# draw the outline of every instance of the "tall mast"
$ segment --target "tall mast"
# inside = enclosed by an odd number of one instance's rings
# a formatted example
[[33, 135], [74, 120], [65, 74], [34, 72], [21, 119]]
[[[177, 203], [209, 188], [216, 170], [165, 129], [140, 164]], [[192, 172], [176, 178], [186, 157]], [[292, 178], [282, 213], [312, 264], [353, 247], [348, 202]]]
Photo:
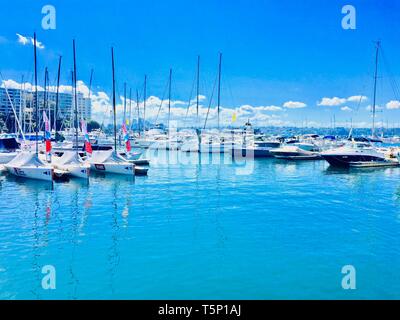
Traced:
[[375, 64], [374, 83], [373, 105], [372, 112], [373, 112], [372, 123], [372, 137], [376, 136], [375, 135], [375, 122], [376, 104], [376, 98], [377, 82], [378, 64], [379, 51], [380, 45], [380, 41], [377, 41], [376, 44], [376, 49]]
[[130, 131], [132, 124], [131, 126], [132, 114], [132, 90], [130, 87], [129, 92], [129, 119], [128, 123], [130, 127], [129, 129]]
[[91, 99], [91, 91], [93, 78], [93, 74], [94, 70], [92, 68], [91, 70], [90, 76], [89, 87], [89, 99]]
[[76, 150], [78, 154], [78, 130], [79, 126], [78, 117], [78, 113], [77, 94], [77, 80], [76, 61], [76, 57], [75, 40], [73, 40], [73, 56], [74, 68], [73, 75], [74, 87], [74, 91], [75, 117], [75, 136]]
[[51, 125], [51, 113], [49, 99], [50, 82], [49, 77], [49, 73], [47, 68], [46, 71], [47, 82], [46, 99], [46, 105], [49, 115], [49, 122]]
[[62, 57], [61, 55], [59, 58], [57, 78], [56, 99], [54, 115], [54, 121], [55, 135], [56, 140], [57, 138], [57, 119], [58, 113], [59, 95], [60, 76], [61, 67]]
[[[94, 70], [92, 68], [91, 71], [90, 75], [89, 88], [89, 93], [88, 100], [90, 104], [91, 107], [91, 91], [93, 78], [93, 74]], [[87, 110], [86, 107], [85, 110]], [[85, 104], [86, 106], [86, 103]]]
[[48, 76], [47, 78], [48, 70], [46, 66], [45, 71], [44, 88], [44, 97], [43, 108], [42, 110], [46, 112], [47, 112], [47, 80]]
[[218, 95], [217, 102], [218, 124], [218, 131], [220, 128], [220, 98], [221, 80], [221, 75], [222, 57], [222, 53], [220, 53], [219, 58], [218, 76]]
[[200, 72], [200, 55], [198, 55], [197, 64], [197, 82], [196, 99], [196, 107], [197, 121], [198, 123], [199, 113], [199, 90]]
[[112, 46], [111, 50], [112, 60], [112, 81], [113, 99], [113, 106], [114, 124], [114, 152], [117, 153], [117, 141], [116, 122], [116, 105], [115, 86], [115, 75], [114, 56], [114, 50]]
[[136, 90], [136, 97], [137, 113], [137, 126], [139, 127], [137, 127], [139, 135], [140, 137], [140, 116], [139, 99], [139, 93], [137, 89]]
[[38, 107], [38, 96], [37, 81], [38, 83], [37, 76], [37, 61], [36, 42], [36, 33], [34, 33], [34, 68], [35, 88], [35, 129], [36, 145], [35, 149], [36, 153], [36, 156], [38, 156], [38, 133], [39, 129], [38, 124], [38, 116], [39, 112]]
[[172, 74], [172, 69], [170, 69], [169, 74], [169, 87], [168, 104], [168, 137], [170, 133], [170, 120], [171, 104], [171, 90]]
[[[22, 122], [21, 131], [23, 131], [23, 124], [24, 122], [22, 116], [22, 103], [24, 91], [23, 88], [24, 79], [24, 75], [22, 75], [20, 91], [20, 97], [19, 95], [20, 100], [19, 109], [19, 122]], [[17, 129], [17, 125], [16, 128], [16, 133], [18, 132]]]
[[126, 95], [127, 91], [126, 93], [127, 89], [126, 91], [127, 85], [125, 81], [124, 86], [124, 106], [123, 121], [124, 125], [126, 122]]
[[143, 134], [145, 137], [146, 123], [146, 108], [147, 90], [147, 75], [145, 75], [144, 84], [144, 102], [143, 109], [144, 107], [143, 114]]

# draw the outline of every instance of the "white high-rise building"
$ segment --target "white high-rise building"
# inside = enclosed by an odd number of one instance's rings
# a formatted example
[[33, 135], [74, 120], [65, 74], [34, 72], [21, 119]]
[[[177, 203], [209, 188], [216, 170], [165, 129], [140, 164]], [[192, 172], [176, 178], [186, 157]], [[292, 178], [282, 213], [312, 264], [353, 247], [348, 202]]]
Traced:
[[[35, 97], [34, 93], [13, 88], [6, 89], [1, 87], [0, 90], [0, 114], [5, 118], [14, 115], [13, 107], [16, 114], [19, 116], [25, 112], [29, 112], [34, 104]], [[73, 120], [75, 110], [74, 109], [74, 101], [72, 93], [59, 93], [58, 114], [58, 119], [62, 121], [65, 120]], [[38, 92], [39, 107], [40, 115], [44, 109], [48, 113], [49, 109], [52, 120], [54, 116], [56, 101], [56, 92], [46, 92], [47, 100], [45, 105], [45, 94], [43, 90]], [[83, 118], [87, 120], [91, 119], [91, 99], [84, 97], [83, 93], [78, 93], [77, 97], [78, 115], [79, 119]], [[21, 112], [20, 114], [20, 109], [22, 106]]]

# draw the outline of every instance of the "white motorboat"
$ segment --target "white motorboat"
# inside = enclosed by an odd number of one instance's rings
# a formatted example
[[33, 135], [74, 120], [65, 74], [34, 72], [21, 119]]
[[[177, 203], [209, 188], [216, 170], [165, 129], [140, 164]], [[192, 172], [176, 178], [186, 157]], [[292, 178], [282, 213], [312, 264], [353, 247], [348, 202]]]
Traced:
[[384, 163], [391, 160], [390, 152], [386, 149], [380, 149], [376, 148], [370, 143], [353, 141], [353, 142], [340, 147], [322, 152], [321, 155], [331, 166], [338, 167], [350, 167], [363, 164], [364, 167], [368, 163], [374, 164], [379, 163]]
[[320, 148], [314, 144], [308, 143], [295, 143], [291, 144], [288, 144], [276, 149], [272, 149], [269, 151], [274, 157], [279, 159], [294, 160], [313, 160], [322, 159], [320, 155]]

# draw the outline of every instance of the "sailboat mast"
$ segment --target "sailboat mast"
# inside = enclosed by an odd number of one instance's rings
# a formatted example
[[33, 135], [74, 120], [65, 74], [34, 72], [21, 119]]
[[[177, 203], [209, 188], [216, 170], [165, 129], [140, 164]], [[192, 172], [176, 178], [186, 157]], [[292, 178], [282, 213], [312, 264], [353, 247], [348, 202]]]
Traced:
[[48, 78], [47, 76], [48, 70], [46, 66], [45, 71], [44, 87], [43, 110], [43, 111], [47, 112], [47, 78]]
[[39, 112], [38, 107], [38, 91], [37, 87], [38, 83], [37, 74], [37, 61], [36, 42], [36, 33], [34, 33], [34, 68], [35, 88], [35, 130], [36, 144], [35, 149], [37, 157], [38, 155], [38, 130], [39, 132], [38, 116]]
[[143, 109], [144, 107], [143, 114], [143, 134], [145, 137], [146, 123], [146, 108], [147, 90], [147, 75], [145, 75], [144, 84], [144, 95], [143, 100], [144, 98], [144, 102]]
[[76, 57], [75, 40], [73, 40], [73, 55], [74, 69], [73, 73], [74, 89], [74, 93], [75, 113], [75, 136], [76, 150], [78, 154], [78, 130], [79, 126], [78, 117], [78, 112], [77, 93], [77, 80], [76, 61]]
[[172, 76], [172, 69], [170, 69], [169, 74], [169, 86], [168, 103], [168, 137], [170, 133], [170, 120], [171, 104], [171, 92]]
[[220, 100], [221, 82], [221, 75], [222, 57], [222, 53], [220, 53], [219, 58], [218, 76], [218, 92], [217, 103], [218, 125], [218, 131], [220, 128]]
[[112, 46], [111, 50], [112, 60], [112, 81], [113, 99], [113, 106], [114, 124], [114, 148], [115, 154], [117, 151], [117, 141], [116, 122], [116, 107], [115, 80], [115, 75], [114, 56], [114, 50]]
[[372, 110], [373, 114], [372, 121], [372, 137], [374, 137], [375, 133], [375, 122], [376, 104], [376, 99], [377, 81], [378, 65], [379, 51], [380, 45], [380, 41], [377, 41], [376, 44], [375, 66], [374, 79], [374, 87], [373, 102], [373, 106]]
[[129, 119], [128, 123], [130, 127], [129, 126], [129, 130], [131, 130], [131, 125], [132, 127], [131, 123], [132, 117], [132, 90], [130, 87], [129, 92]]
[[125, 81], [124, 86], [124, 105], [123, 120], [124, 125], [126, 122], [126, 91], [127, 91], [126, 89], [127, 85]]
[[[19, 122], [22, 122], [22, 125], [20, 129], [23, 130], [23, 126], [22, 109], [22, 103], [24, 91], [23, 92], [24, 75], [22, 75], [20, 91], [20, 96], [19, 113]], [[17, 126], [16, 127], [17, 129]], [[16, 131], [17, 133], [17, 130]]]
[[199, 119], [199, 90], [200, 72], [200, 55], [198, 55], [197, 64], [197, 81], [196, 98], [196, 107], [197, 123]]
[[56, 140], [57, 138], [57, 119], [58, 113], [59, 95], [60, 76], [61, 68], [62, 56], [60, 56], [59, 59], [58, 69], [57, 78], [56, 98], [56, 99], [54, 115], [54, 121], [55, 135]]
[[136, 97], [137, 113], [137, 122], [139, 137], [140, 135], [140, 116], [139, 99], [139, 93], [137, 89], [136, 90]]

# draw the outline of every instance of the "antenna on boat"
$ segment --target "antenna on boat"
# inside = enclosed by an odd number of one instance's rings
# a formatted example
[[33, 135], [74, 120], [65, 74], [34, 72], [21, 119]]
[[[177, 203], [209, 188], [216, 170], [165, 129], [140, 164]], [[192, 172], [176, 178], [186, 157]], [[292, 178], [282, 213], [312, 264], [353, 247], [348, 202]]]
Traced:
[[114, 49], [112, 46], [111, 50], [112, 60], [112, 86], [113, 94], [112, 92], [113, 98], [113, 106], [114, 124], [114, 152], [117, 153], [117, 142], [116, 123], [116, 102], [115, 83], [115, 75], [114, 56]]
[[79, 126], [78, 117], [77, 95], [77, 81], [76, 62], [76, 57], [75, 38], [73, 41], [73, 55], [74, 69], [73, 73], [74, 91], [75, 113], [75, 130], [76, 128], [75, 135], [75, 139], [77, 154], [79, 150], [78, 147], [78, 130]]
[[57, 139], [57, 119], [58, 113], [59, 95], [60, 76], [61, 68], [62, 57], [60, 54], [59, 59], [58, 68], [57, 79], [56, 98], [55, 108], [54, 115], [54, 120], [55, 136], [56, 141]]
[[218, 131], [220, 128], [220, 99], [221, 81], [221, 75], [222, 57], [222, 53], [219, 54], [219, 59], [218, 76], [218, 89], [217, 98], [217, 102], [218, 124]]
[[374, 82], [374, 87], [373, 102], [372, 113], [373, 111], [372, 124], [372, 139], [375, 135], [375, 124], [376, 104], [376, 99], [377, 81], [378, 65], [379, 51], [380, 45], [380, 41], [379, 39], [376, 43], [376, 48], [375, 63]]
[[37, 81], [38, 83], [37, 76], [37, 61], [36, 42], [36, 33], [34, 33], [34, 46], [33, 44], [34, 50], [34, 68], [35, 88], [35, 123], [36, 121], [35, 130], [35, 137], [36, 143], [35, 148], [36, 156], [38, 156], [38, 112], [39, 114], [38, 105], [38, 96]]

